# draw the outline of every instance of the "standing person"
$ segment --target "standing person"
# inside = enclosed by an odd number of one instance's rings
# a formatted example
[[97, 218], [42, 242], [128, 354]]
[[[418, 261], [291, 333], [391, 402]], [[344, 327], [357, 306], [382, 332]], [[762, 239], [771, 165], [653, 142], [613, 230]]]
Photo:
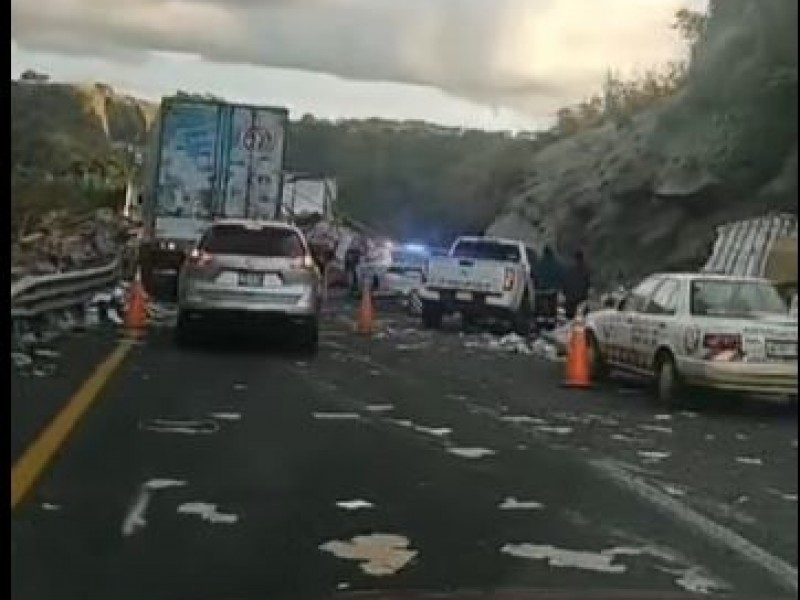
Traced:
[[579, 305], [588, 300], [590, 285], [590, 275], [589, 268], [585, 261], [584, 255], [582, 251], [578, 250], [574, 255], [574, 262], [566, 272], [564, 277], [563, 286], [563, 290], [565, 298], [565, 308], [566, 318], [571, 321], [575, 318]]
[[533, 270], [536, 299], [535, 305], [537, 327], [550, 330], [554, 329], [557, 323], [557, 309], [558, 293], [562, 286], [562, 272], [561, 267], [550, 246], [546, 245], [543, 250], [542, 257], [537, 262]]
[[345, 256], [345, 272], [348, 279], [350, 291], [354, 293], [358, 293], [358, 287], [357, 268], [361, 260], [362, 252], [360, 243], [355, 239], [347, 250]]

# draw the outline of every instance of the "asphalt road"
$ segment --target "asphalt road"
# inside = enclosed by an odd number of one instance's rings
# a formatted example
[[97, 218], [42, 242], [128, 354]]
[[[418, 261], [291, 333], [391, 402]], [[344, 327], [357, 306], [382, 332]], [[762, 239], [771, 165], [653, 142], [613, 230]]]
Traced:
[[[679, 597], [684, 593], [741, 598], [792, 598], [797, 591], [797, 410], [703, 396], [685, 411], [668, 413], [655, 404], [636, 382], [621, 381], [584, 392], [560, 388], [561, 364], [538, 357], [489, 349], [479, 336], [463, 336], [454, 328], [428, 333], [403, 314], [379, 309], [378, 334], [369, 339], [354, 334], [354, 307], [337, 301], [325, 316], [320, 353], [313, 359], [296, 354], [286, 343], [216, 340], [192, 351], [175, 348], [169, 328], [154, 329], [132, 350], [56, 454], [54, 460], [12, 514], [11, 562], [12, 598], [21, 600], [86, 599], [246, 599], [347, 596], [358, 592], [443, 591], [460, 598], [468, 590], [515, 590], [510, 597], [626, 598]], [[46, 374], [25, 377], [25, 399], [12, 378], [12, 463], [73, 392], [114, 340], [108, 333], [87, 336], [62, 348], [60, 371], [74, 374], [53, 383]]]

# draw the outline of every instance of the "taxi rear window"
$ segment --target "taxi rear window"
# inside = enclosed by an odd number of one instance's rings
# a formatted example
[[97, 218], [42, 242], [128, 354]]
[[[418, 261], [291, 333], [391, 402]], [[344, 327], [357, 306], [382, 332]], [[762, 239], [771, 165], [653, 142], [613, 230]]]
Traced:
[[767, 282], [726, 280], [704, 280], [700, 279], [692, 282], [691, 287], [691, 313], [698, 316], [741, 317], [753, 316], [764, 313], [775, 314], [784, 314], [788, 313], [788, 308], [775, 287]]

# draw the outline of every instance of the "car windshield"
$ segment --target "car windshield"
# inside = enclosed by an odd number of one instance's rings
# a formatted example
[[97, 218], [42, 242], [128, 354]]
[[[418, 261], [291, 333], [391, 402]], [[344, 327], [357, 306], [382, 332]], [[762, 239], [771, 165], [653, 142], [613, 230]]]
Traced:
[[273, 227], [249, 228], [239, 225], [219, 225], [213, 227], [201, 241], [200, 248], [210, 253], [244, 256], [296, 258], [305, 255], [305, 247], [300, 237], [290, 229]]
[[724, 280], [701, 280], [693, 281], [691, 287], [691, 313], [700, 316], [738, 317], [743, 316], [756, 316], [760, 314], [788, 314], [788, 308], [775, 287], [767, 282]]
[[479, 240], [463, 240], [458, 242], [453, 251], [452, 257], [456, 258], [460, 258], [503, 261], [508, 262], [520, 262], [521, 258], [518, 246], [499, 242]]

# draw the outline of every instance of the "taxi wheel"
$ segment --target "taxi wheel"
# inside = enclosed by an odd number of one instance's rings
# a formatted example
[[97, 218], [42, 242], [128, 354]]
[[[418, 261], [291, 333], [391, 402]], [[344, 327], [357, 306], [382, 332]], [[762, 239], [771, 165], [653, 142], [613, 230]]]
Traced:
[[658, 401], [668, 407], [674, 407], [678, 404], [681, 391], [681, 387], [680, 378], [673, 358], [669, 353], [663, 352], [658, 355], [656, 360], [655, 379], [655, 391]]
[[590, 370], [592, 380], [600, 382], [608, 378], [609, 373], [609, 369], [595, 336], [590, 332], [587, 336], [587, 341], [588, 359]]

